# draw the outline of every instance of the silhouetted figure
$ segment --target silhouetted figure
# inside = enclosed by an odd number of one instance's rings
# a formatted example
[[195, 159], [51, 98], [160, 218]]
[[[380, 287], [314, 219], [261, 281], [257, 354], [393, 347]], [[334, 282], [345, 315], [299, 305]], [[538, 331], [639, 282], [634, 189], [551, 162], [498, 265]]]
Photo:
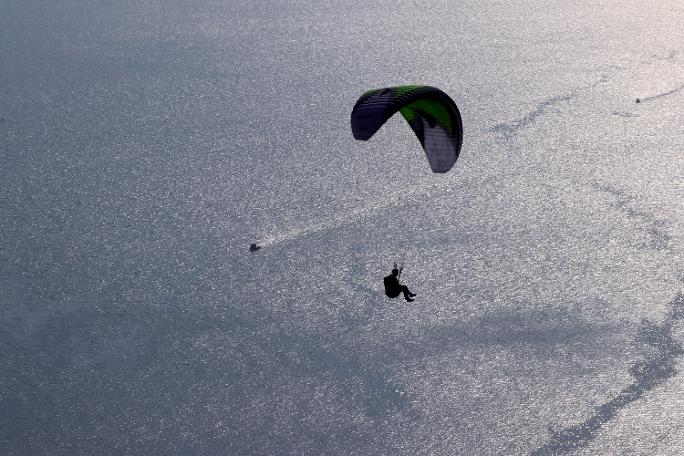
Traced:
[[401, 272], [404, 268], [397, 269], [397, 265], [395, 264], [393, 269], [391, 275], [384, 277], [385, 292], [388, 297], [392, 298], [396, 298], [402, 292], [406, 301], [410, 302], [415, 301], [410, 298], [417, 295], [410, 291], [407, 286], [400, 284], [399, 279]]
[[255, 252], [260, 249], [262, 248], [255, 243], [252, 243], [250, 246], [249, 251], [251, 252]]

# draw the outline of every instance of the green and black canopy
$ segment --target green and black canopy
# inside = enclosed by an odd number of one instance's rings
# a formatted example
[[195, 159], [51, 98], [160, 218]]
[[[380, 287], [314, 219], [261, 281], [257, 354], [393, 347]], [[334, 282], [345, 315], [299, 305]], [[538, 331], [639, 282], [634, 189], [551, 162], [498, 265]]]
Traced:
[[424, 149], [432, 171], [436, 173], [444, 173], [450, 170], [457, 160], [462, 144], [462, 122], [458, 108], [450, 97], [437, 88], [419, 85], [410, 85], [370, 90], [361, 96], [354, 107], [351, 116], [351, 129], [356, 140], [369, 140], [381, 126], [398, 111], [402, 114], [413, 130]]

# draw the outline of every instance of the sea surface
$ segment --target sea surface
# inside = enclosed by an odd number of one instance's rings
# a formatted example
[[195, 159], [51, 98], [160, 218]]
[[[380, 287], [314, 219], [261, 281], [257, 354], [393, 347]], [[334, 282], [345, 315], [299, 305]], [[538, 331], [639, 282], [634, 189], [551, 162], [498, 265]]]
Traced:
[[[486, 0], [398, 0], [321, 2], [313, 0], [0, 0], [0, 455], [682, 455], [684, 447], [684, 3], [677, 0]], [[354, 141], [348, 120], [356, 99], [369, 88], [426, 83], [449, 93], [461, 111], [464, 127], [462, 156], [449, 174], [433, 174], [412, 131], [400, 116], [389, 121], [369, 142]], [[384, 297], [381, 280], [396, 262], [405, 266], [401, 279], [418, 294], [414, 303]]]

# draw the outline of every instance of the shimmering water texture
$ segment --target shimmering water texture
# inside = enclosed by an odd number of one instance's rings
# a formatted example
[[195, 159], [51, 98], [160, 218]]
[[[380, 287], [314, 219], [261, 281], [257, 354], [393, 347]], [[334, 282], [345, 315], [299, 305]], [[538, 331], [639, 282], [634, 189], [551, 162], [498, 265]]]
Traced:
[[596, 408], [596, 413], [579, 424], [557, 431], [553, 431], [553, 437], [550, 442], [531, 452], [532, 455], [554, 455], [571, 453], [578, 448], [584, 446], [593, 439], [603, 426], [629, 405], [669, 379], [679, 373], [675, 367], [678, 362], [678, 358], [684, 353], [683, 345], [673, 337], [673, 326], [684, 318], [684, 294], [679, 294], [674, 298], [664, 321], [660, 325], [645, 321], [640, 327], [637, 338], [634, 343], [638, 347], [650, 352], [645, 358], [634, 363], [629, 370], [634, 381], [626, 387], [618, 392], [614, 398]]
[[[293, 0], [2, 0], [0, 12], [0, 455], [245, 455], [684, 455], [684, 182], [684, 2], [672, 0], [335, 1]], [[447, 160], [433, 173], [419, 133], [439, 111], [422, 109], [423, 126], [394, 114], [366, 141], [355, 141], [349, 120], [356, 101], [367, 89], [421, 84], [440, 88], [459, 106], [464, 138], [457, 161]], [[413, 303], [384, 296], [383, 280], [396, 261], [404, 265], [401, 281], [417, 294]]]

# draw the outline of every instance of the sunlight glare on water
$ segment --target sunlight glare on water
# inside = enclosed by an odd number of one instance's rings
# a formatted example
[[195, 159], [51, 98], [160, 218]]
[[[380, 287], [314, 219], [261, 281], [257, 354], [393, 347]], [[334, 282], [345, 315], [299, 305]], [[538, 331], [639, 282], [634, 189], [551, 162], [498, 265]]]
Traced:
[[[682, 346], [684, 219], [684, 122], [684, 6], [676, 1], [395, 1], [365, 2], [157, 0], [111, 2], [8, 0], [0, 13], [0, 309], [0, 406], [0, 447], [2, 454], [204, 454], [402, 454], [682, 454], [683, 416]], [[446, 175], [432, 174], [417, 139], [400, 116], [389, 121], [369, 142], [357, 142], [350, 133], [349, 116], [356, 99], [367, 89], [413, 83], [437, 86], [454, 98], [464, 118], [464, 146], [457, 165]], [[381, 282], [395, 261], [405, 266], [401, 279], [419, 294], [413, 303], [385, 298]], [[251, 242], [264, 248], [249, 253]]]

